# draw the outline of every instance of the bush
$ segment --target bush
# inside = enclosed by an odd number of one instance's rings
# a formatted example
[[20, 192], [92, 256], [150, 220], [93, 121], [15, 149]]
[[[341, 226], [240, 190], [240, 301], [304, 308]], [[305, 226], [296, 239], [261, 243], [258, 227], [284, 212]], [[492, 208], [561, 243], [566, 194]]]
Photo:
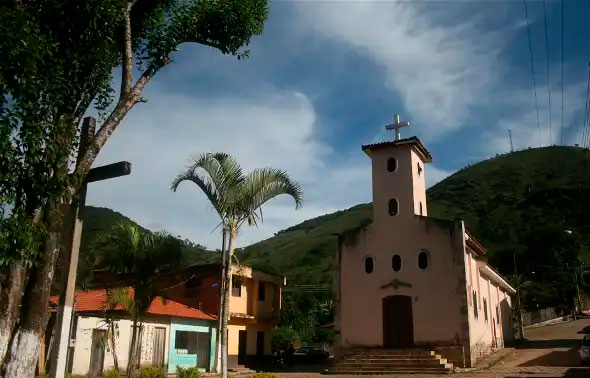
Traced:
[[178, 366], [176, 372], [176, 378], [201, 378], [202, 375], [198, 368], [196, 367], [183, 368]]
[[260, 372], [252, 375], [251, 374], [251, 378], [280, 378], [278, 374], [274, 373], [270, 373]]
[[139, 369], [136, 375], [136, 378], [166, 378], [167, 376], [163, 369], [159, 367], [144, 367]]
[[125, 375], [121, 372], [117, 371], [119, 370], [112, 369], [107, 371], [103, 373], [103, 378], [125, 378]]

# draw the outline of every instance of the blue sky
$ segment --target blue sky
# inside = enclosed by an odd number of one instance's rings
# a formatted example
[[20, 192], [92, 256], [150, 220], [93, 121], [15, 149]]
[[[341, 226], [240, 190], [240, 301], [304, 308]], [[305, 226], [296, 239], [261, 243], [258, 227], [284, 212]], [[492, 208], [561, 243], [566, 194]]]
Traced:
[[[259, 228], [244, 228], [237, 242], [242, 247], [308, 218], [371, 201], [369, 161], [359, 148], [363, 144], [391, 138], [383, 129], [396, 112], [413, 125], [403, 131], [403, 136], [418, 135], [435, 157], [425, 171], [430, 186], [464, 166], [509, 150], [508, 129], [512, 129], [515, 149], [561, 142], [561, 1], [546, 1], [549, 44], [549, 82], [542, 1], [528, 1], [528, 7], [539, 109], [540, 137], [537, 125], [524, 6], [522, 1], [321, 1], [273, 1], [263, 35], [252, 39], [250, 59], [239, 60], [202, 46], [182, 45], [173, 64], [162, 70], [144, 92], [149, 101], [134, 108], [100, 154], [96, 166], [124, 159], [133, 163], [132, 176], [90, 185], [88, 204], [113, 208], [151, 229], [164, 229], [213, 248], [219, 248], [218, 219], [195, 185], [184, 183], [176, 194], [169, 191], [170, 180], [186, 165], [191, 154], [224, 150], [238, 158], [246, 170], [267, 165], [287, 169], [305, 188], [305, 204], [298, 212], [287, 198], [275, 200], [264, 207], [265, 223]], [[589, 26], [590, 2], [566, 0], [564, 18], [564, 144], [580, 143], [585, 103], [590, 41]], [[551, 138], [547, 95], [551, 87]]]

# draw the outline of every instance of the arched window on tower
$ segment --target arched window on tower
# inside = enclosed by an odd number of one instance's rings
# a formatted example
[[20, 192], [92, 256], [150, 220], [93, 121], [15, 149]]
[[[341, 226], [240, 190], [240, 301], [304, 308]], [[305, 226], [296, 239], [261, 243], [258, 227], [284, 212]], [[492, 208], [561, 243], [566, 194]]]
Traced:
[[421, 200], [419, 203], [419, 213], [422, 217], [423, 213], [423, 206]]
[[388, 211], [390, 216], [395, 216], [398, 212], [399, 208], [398, 207], [398, 201], [394, 198], [393, 198], [389, 200], [388, 205]]
[[371, 274], [374, 270], [374, 258], [371, 256], [366, 256], [364, 260], [364, 265], [365, 271], [367, 274]]
[[396, 272], [400, 270], [401, 270], [402, 260], [401, 261], [401, 256], [398, 254], [394, 254], [392, 258], [392, 269]]
[[421, 163], [417, 163], [417, 169], [418, 177], [420, 177], [423, 170], [420, 164]]
[[421, 270], [425, 270], [428, 266], [429, 262], [429, 259], [428, 252], [423, 250], [423, 251], [420, 252], [418, 256], [418, 266]]
[[390, 172], [394, 172], [397, 168], [397, 161], [394, 157], [390, 157], [387, 161], [387, 170]]

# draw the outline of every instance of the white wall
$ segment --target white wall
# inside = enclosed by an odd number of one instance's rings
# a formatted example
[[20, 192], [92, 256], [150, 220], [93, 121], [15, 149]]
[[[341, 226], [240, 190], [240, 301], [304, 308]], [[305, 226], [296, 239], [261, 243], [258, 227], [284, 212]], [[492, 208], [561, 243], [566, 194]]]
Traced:
[[[79, 374], [83, 375], [87, 373], [90, 365], [92, 338], [93, 329], [107, 329], [104, 319], [97, 317], [78, 316], [78, 321], [76, 335], [76, 341], [72, 369], [72, 374]], [[153, 335], [154, 327], [163, 327], [166, 329], [165, 342], [165, 354], [164, 352], [165, 365], [168, 361], [169, 339], [170, 328], [168, 319], [154, 319], [147, 320], [143, 324], [144, 328], [142, 340], [141, 361], [141, 365], [150, 365], [152, 361]], [[118, 328], [118, 334], [115, 340], [117, 356], [120, 370], [127, 366], [128, 353], [131, 340], [131, 333], [132, 321], [127, 319], [121, 319], [116, 321]], [[105, 350], [104, 370], [108, 370], [114, 367], [113, 356], [110, 343]]]

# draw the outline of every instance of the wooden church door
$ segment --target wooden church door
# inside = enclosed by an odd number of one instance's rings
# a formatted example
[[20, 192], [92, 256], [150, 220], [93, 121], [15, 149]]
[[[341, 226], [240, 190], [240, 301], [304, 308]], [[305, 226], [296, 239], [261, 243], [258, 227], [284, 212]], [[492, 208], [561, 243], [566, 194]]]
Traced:
[[401, 296], [391, 296], [383, 298], [382, 303], [383, 325], [383, 346], [386, 348], [392, 348], [411, 347], [414, 343], [413, 327], [412, 298], [409, 296]]

